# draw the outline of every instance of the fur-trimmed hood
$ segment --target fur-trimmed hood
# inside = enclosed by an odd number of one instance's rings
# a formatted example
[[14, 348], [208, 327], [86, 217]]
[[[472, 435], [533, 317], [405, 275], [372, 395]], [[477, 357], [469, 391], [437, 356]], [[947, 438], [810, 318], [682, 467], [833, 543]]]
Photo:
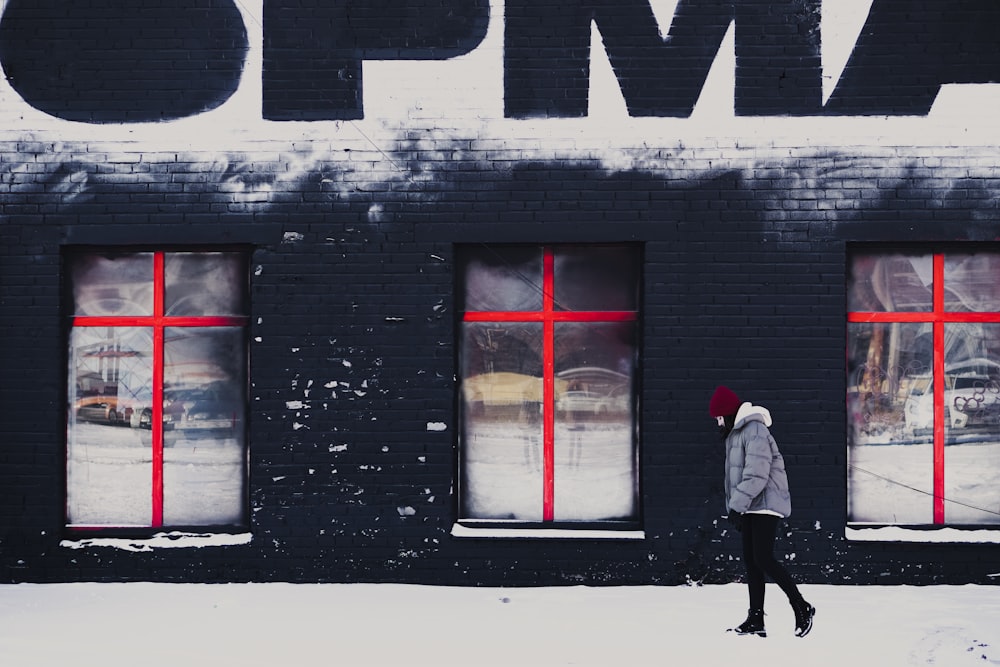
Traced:
[[734, 426], [734, 430], [740, 428], [750, 421], [762, 421], [766, 427], [772, 426], [772, 419], [769, 411], [765, 408], [761, 406], [756, 406], [749, 402], [743, 402], [740, 406], [736, 414]]

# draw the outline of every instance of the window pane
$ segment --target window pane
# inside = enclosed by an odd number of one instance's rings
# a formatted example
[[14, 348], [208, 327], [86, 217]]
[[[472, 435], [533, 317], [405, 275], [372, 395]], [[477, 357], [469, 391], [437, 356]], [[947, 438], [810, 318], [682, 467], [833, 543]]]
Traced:
[[169, 316], [220, 316], [245, 314], [246, 274], [242, 255], [235, 253], [171, 253], [166, 255], [164, 264], [165, 280], [165, 313]]
[[635, 345], [635, 322], [622, 323], [557, 323], [555, 327], [556, 388], [555, 419], [555, 516], [557, 520], [573, 521], [634, 519], [637, 515], [637, 470], [634, 391]]
[[152, 455], [150, 430], [141, 428], [135, 413], [144, 403], [148, 405], [152, 376], [152, 357], [151, 330], [144, 328], [126, 328], [91, 327], [73, 329], [70, 334], [69, 380], [68, 387], [70, 402], [67, 419], [67, 503], [68, 523], [78, 525], [150, 525], [152, 498]]
[[471, 322], [462, 324], [463, 336], [462, 363], [463, 377], [469, 377], [483, 373], [507, 372], [536, 377], [542, 377], [542, 326], [538, 323], [515, 323]]
[[932, 326], [924, 323], [850, 323], [848, 329], [848, 465], [848, 512], [850, 521], [897, 524], [925, 524], [933, 522], [933, 433]]
[[640, 266], [636, 249], [628, 247], [588, 246], [557, 250], [554, 254], [554, 298], [557, 309], [569, 311], [631, 311], [637, 308], [638, 281]]
[[948, 323], [945, 327], [945, 386], [944, 399], [945, 421], [945, 520], [952, 524], [1000, 524], [1000, 427], [1000, 324]]
[[169, 327], [165, 331], [164, 356], [164, 523], [176, 525], [230, 525], [243, 523], [246, 515], [245, 470], [245, 353], [242, 329], [233, 327], [207, 327], [191, 328]]
[[1000, 255], [990, 254], [965, 255], [951, 254], [945, 256], [945, 310], [950, 311], [971, 311], [975, 312], [1000, 311]]
[[73, 314], [77, 316], [124, 316], [151, 315], [153, 308], [153, 255], [148, 253], [121, 255], [81, 255], [68, 258], [68, 269], [73, 291]]
[[462, 429], [461, 434], [461, 509], [463, 518], [541, 521], [543, 508], [543, 460], [541, 324], [464, 323], [462, 327], [461, 390]]
[[460, 259], [460, 271], [464, 281], [464, 303], [462, 309], [466, 311], [536, 311], [541, 309], [543, 288], [542, 273], [542, 249], [537, 247], [519, 247], [486, 246], [465, 252]]
[[877, 312], [930, 311], [932, 307], [932, 293], [933, 259], [931, 255], [879, 255], [857, 254], [852, 259], [848, 290], [848, 310], [859, 312]]

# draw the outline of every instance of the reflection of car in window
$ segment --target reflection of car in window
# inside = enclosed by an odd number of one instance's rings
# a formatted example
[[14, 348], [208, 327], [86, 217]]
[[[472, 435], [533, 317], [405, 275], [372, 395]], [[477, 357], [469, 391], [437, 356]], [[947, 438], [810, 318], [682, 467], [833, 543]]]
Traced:
[[614, 388], [598, 401], [597, 412], [601, 414], [610, 413], [624, 413], [629, 411], [631, 406], [631, 386], [627, 384], [622, 384]]
[[577, 415], [605, 415], [627, 413], [631, 406], [631, 386], [628, 376], [608, 369], [593, 367], [566, 370], [557, 375], [565, 387], [565, 391], [557, 391], [556, 402], [556, 412], [571, 413]]
[[165, 429], [173, 429], [187, 431], [230, 431], [236, 428], [241, 412], [241, 403], [234, 397], [228, 382], [217, 381], [200, 386], [180, 388], [169, 388], [164, 391], [163, 421]]
[[629, 387], [625, 385], [620, 385], [606, 392], [593, 392], [585, 390], [573, 390], [564, 392], [557, 400], [556, 405], [558, 411], [567, 412], [583, 412], [597, 414], [603, 414], [627, 412], [629, 407]]
[[118, 400], [116, 396], [97, 395], [79, 398], [75, 404], [76, 420], [104, 424], [117, 425], [121, 424], [121, 415], [118, 409]]
[[[943, 401], [945, 423], [951, 428], [968, 428], [978, 426], [995, 425], [1000, 423], [1000, 383], [986, 374], [975, 372], [946, 373], [944, 380], [945, 387]], [[933, 379], [930, 373], [912, 377], [910, 393], [904, 404], [904, 418], [907, 429], [914, 433], [923, 433], [932, 430], [934, 425]]]
[[596, 413], [598, 403], [601, 398], [597, 395], [585, 390], [570, 390], [563, 393], [556, 401], [556, 407], [559, 412], [577, 412]]
[[123, 422], [134, 428], [152, 429], [152, 392], [148, 389], [144, 389], [137, 392], [132, 396], [120, 399], [119, 403], [122, 407], [121, 414]]
[[133, 412], [130, 421], [130, 425], [134, 428], [152, 429], [152, 407], [145, 407], [140, 410]]

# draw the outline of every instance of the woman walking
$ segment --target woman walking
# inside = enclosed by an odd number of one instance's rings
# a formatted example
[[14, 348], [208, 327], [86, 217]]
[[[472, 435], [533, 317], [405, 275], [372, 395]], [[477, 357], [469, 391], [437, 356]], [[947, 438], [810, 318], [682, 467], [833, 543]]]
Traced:
[[791, 502], [783, 458], [768, 428], [772, 423], [769, 410], [741, 401], [733, 391], [724, 386], [718, 386], [710, 400], [709, 414], [716, 419], [726, 448], [725, 491], [728, 519], [741, 534], [743, 554], [749, 592], [749, 612], [746, 621], [731, 630], [741, 635], [766, 636], [764, 621], [765, 578], [769, 575], [787, 596], [795, 614], [795, 636], [802, 637], [810, 632], [816, 609], [804, 600], [788, 572], [773, 556], [778, 521], [791, 515]]

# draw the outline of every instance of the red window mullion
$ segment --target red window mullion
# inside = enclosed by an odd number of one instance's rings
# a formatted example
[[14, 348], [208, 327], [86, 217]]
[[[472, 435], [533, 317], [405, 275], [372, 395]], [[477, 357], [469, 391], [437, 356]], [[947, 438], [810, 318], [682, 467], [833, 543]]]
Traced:
[[154, 321], [152, 317], [146, 316], [75, 316], [72, 321], [73, 327], [120, 327], [124, 326], [137, 327], [147, 327], [152, 326]]
[[944, 459], [945, 437], [945, 408], [944, 404], [945, 382], [944, 291], [944, 256], [936, 253], [933, 258], [933, 303], [934, 319], [933, 324], [934, 408], [933, 427], [934, 431], [933, 442], [933, 523], [939, 525], [945, 522], [944, 502], [945, 486], [944, 482], [945, 464]]
[[942, 311], [892, 312], [849, 312], [847, 318], [849, 322], [866, 323], [906, 323], [910, 322], [921, 323], [939, 321], [944, 321], [960, 323], [995, 323], [1000, 322], [1000, 314], [987, 312], [946, 312]]
[[[584, 322], [602, 322], [633, 321], [637, 319], [637, 314], [633, 311], [555, 311], [551, 310], [545, 312], [527, 311], [478, 311], [468, 312], [463, 315], [463, 321], [508, 322], [543, 322], [547, 321]], [[206, 318], [198, 318], [200, 324]]]
[[545, 247], [544, 252], [543, 279], [543, 382], [544, 399], [543, 454], [543, 521], [554, 521], [554, 426], [555, 420], [554, 343], [553, 298], [554, 276], [554, 258], [551, 248]]
[[163, 429], [162, 418], [163, 396], [164, 354], [164, 329], [163, 325], [164, 305], [164, 254], [158, 251], [154, 254], [153, 357], [152, 418], [151, 422], [152, 440], [152, 510], [151, 525], [160, 528], [163, 524], [164, 489], [163, 476]]

